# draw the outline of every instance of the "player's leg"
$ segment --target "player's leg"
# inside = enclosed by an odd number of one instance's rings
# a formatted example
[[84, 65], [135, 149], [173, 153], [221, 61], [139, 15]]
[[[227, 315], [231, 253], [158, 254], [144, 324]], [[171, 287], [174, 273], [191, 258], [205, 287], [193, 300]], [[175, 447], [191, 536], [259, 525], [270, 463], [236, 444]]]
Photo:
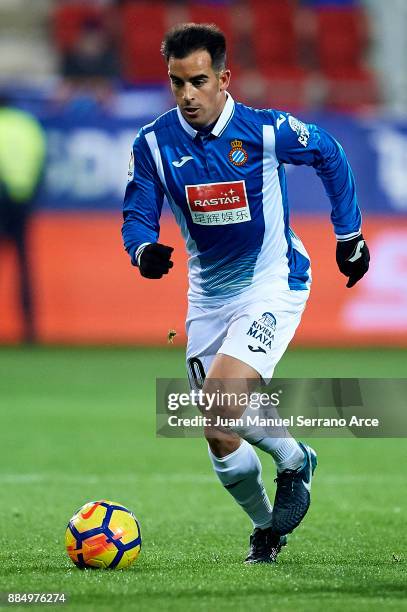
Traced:
[[[214, 470], [220, 482], [250, 518], [255, 528], [269, 527], [272, 517], [272, 508], [263, 483], [261, 473], [261, 464], [253, 447], [231, 431], [222, 430], [206, 427], [205, 436], [208, 442], [209, 456]], [[221, 345], [227, 332], [227, 313], [219, 313], [217, 317], [213, 317], [213, 311], [190, 307], [187, 323], [188, 342], [187, 351], [187, 369], [190, 382], [192, 388], [202, 388], [206, 374], [209, 369], [217, 351]], [[244, 372], [248, 377], [250, 372]]]
[[[272, 519], [272, 508], [264, 487], [261, 474], [262, 470], [260, 461], [255, 451], [251, 445], [227, 428], [206, 426], [205, 431], [205, 436], [208, 442], [210, 458], [216, 474], [223, 485], [250, 517], [255, 527], [264, 528], [269, 527]], [[242, 364], [241, 379], [230, 384], [226, 379], [222, 381], [224, 393], [232, 388], [239, 393], [248, 393], [247, 380], [251, 378], [257, 381], [258, 375], [251, 367]], [[203, 391], [210, 394], [216, 392], [215, 388], [211, 386], [211, 380], [208, 376], [203, 387]], [[209, 372], [213, 369], [209, 367]]]
[[[236, 314], [228, 330], [228, 334], [207, 376], [220, 379], [224, 378], [239, 377], [249, 364], [265, 381], [271, 379], [276, 365], [284, 353], [298, 326], [308, 295], [307, 291], [281, 291], [268, 300], [256, 300], [245, 306], [241, 304], [236, 308]], [[312, 475], [316, 466], [316, 454], [312, 449], [294, 440], [286, 428], [281, 428], [273, 434], [265, 433], [262, 429], [244, 426], [235, 428], [236, 432], [249, 442], [272, 456], [277, 466], [277, 488], [274, 504], [271, 528], [280, 535], [289, 533], [297, 527], [307, 512], [310, 504], [310, 492]], [[242, 365], [237, 367], [236, 361], [240, 361]]]
[[[274, 562], [282, 546], [286, 544], [286, 538], [275, 534], [271, 527], [273, 512], [262, 478], [262, 466], [253, 446], [245, 440], [241, 440], [239, 448], [230, 453], [229, 437], [234, 435], [227, 429], [219, 427], [207, 427], [205, 432], [210, 448], [209, 453], [216, 473], [224, 486], [249, 515], [253, 521], [254, 530], [250, 538], [250, 550], [245, 563]], [[224, 355], [217, 355], [211, 365], [203, 387], [204, 392], [213, 397], [220, 388], [226, 397], [249, 397], [254, 384], [258, 383], [260, 379], [259, 374], [251, 367], [237, 359]], [[243, 408], [229, 404], [224, 412], [221, 406], [217, 406], [212, 412], [213, 419], [220, 415], [238, 418]]]
[[[213, 360], [206, 376], [205, 392], [215, 394], [219, 381], [224, 392], [230, 395], [235, 394], [241, 397], [250, 395], [251, 391], [247, 383], [250, 379], [260, 383], [261, 376], [258, 371], [240, 359], [223, 353], [218, 353]], [[235, 431], [243, 438], [260, 449], [272, 455], [279, 473], [287, 469], [294, 470], [301, 466], [304, 460], [304, 453], [300, 445], [291, 435], [286, 427], [279, 428], [278, 435], [266, 436], [261, 428], [240, 428], [236, 427]], [[232, 418], [239, 418], [245, 411], [245, 407], [243, 406], [229, 413]], [[235, 330], [231, 329], [231, 337], [235, 335]], [[222, 406], [217, 406], [218, 411], [222, 412]], [[236, 329], [236, 335], [240, 334], [240, 330]]]

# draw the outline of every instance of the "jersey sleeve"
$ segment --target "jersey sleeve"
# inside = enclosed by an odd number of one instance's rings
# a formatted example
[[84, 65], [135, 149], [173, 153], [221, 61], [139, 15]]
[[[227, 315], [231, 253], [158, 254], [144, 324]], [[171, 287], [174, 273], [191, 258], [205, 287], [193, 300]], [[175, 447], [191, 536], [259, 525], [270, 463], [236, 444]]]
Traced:
[[337, 239], [346, 239], [358, 235], [361, 230], [361, 215], [357, 200], [354, 176], [342, 146], [326, 131], [314, 124], [307, 124], [286, 113], [277, 114], [275, 124], [275, 148], [277, 160], [282, 163], [298, 165], [306, 165], [314, 167], [323, 184], [332, 206], [331, 218]]
[[142, 130], [141, 129], [133, 145], [129, 168], [128, 181], [123, 204], [123, 214], [124, 222], [122, 228], [122, 233], [125, 249], [129, 253], [133, 265], [137, 265], [137, 252], [141, 246], [147, 243], [157, 242], [160, 228], [159, 223], [164, 197], [163, 189]]

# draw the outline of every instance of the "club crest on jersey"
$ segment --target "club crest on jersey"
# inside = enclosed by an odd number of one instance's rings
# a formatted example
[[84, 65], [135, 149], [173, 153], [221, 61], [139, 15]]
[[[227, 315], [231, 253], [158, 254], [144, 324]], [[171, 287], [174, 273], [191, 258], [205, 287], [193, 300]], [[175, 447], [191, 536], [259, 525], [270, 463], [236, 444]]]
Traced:
[[228, 155], [229, 161], [236, 166], [240, 167], [245, 164], [248, 158], [248, 154], [243, 147], [243, 141], [236, 139], [231, 142], [231, 149]]

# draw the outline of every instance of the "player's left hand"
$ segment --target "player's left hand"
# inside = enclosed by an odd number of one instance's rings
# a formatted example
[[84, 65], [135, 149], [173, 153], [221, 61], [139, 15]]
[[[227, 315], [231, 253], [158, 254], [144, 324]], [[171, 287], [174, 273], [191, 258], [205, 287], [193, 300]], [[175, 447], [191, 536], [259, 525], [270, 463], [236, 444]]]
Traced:
[[369, 250], [362, 234], [352, 239], [337, 242], [336, 253], [336, 259], [339, 269], [345, 276], [350, 277], [345, 287], [352, 288], [364, 275], [368, 271], [370, 258]]

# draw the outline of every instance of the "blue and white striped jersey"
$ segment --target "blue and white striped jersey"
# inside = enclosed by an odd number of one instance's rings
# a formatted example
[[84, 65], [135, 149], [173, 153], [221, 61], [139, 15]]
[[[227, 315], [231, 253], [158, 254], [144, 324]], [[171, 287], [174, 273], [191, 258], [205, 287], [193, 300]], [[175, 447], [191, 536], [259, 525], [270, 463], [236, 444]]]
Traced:
[[301, 241], [290, 228], [288, 202], [284, 164], [305, 164], [314, 167], [322, 180], [332, 205], [331, 217], [337, 237], [344, 238], [360, 234], [361, 220], [352, 172], [342, 148], [334, 138], [316, 125], [303, 123], [288, 113], [272, 110], [257, 110], [235, 102], [229, 94], [219, 119], [209, 134], [201, 135], [184, 120], [178, 108], [169, 111], [141, 129], [134, 143], [124, 204], [124, 222], [122, 231], [125, 247], [135, 265], [144, 244], [158, 241], [160, 216], [164, 198], [166, 197], [185, 240], [189, 258], [189, 301], [200, 304], [222, 303], [247, 290], [265, 285], [294, 290], [308, 289], [310, 281], [310, 261]]

